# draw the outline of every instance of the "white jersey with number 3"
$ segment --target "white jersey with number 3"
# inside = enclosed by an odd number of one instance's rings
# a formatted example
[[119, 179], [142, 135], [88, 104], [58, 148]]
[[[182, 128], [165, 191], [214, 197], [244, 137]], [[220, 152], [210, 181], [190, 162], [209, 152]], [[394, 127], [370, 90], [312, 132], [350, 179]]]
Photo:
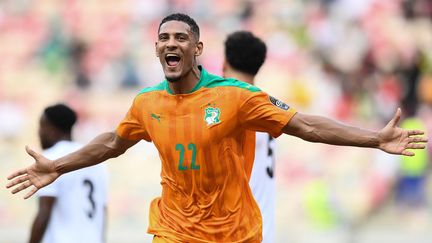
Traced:
[[263, 225], [263, 243], [273, 243], [275, 238], [275, 204], [276, 188], [274, 174], [274, 157], [275, 141], [268, 133], [256, 132], [256, 140], [255, 157], [251, 177], [249, 183], [255, 199], [259, 206], [262, 215]]
[[[104, 233], [105, 209], [107, 202], [107, 182], [108, 178], [107, 169], [105, 164], [98, 164], [98, 165], [67, 173], [61, 176], [51, 184], [39, 190], [37, 194], [40, 197], [55, 197], [56, 201], [52, 209], [50, 220], [44, 235], [43, 242], [48, 243], [100, 243], [104, 242]], [[43, 155], [50, 159], [56, 159], [74, 151], [81, 147], [79, 144], [68, 141], [60, 141], [50, 148], [44, 151]]]

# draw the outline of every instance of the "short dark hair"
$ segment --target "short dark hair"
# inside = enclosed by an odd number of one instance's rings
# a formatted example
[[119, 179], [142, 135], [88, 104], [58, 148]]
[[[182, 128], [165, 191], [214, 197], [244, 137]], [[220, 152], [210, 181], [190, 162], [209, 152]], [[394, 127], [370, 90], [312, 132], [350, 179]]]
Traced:
[[167, 16], [163, 19], [159, 25], [158, 30], [158, 34], [162, 25], [163, 24], [169, 21], [178, 21], [186, 23], [190, 28], [196, 39], [198, 41], [200, 37], [200, 32], [199, 27], [195, 21], [194, 19], [187, 15], [182, 13], [175, 13]]
[[50, 123], [61, 131], [64, 132], [71, 132], [72, 128], [75, 123], [77, 119], [77, 117], [76, 112], [66, 105], [64, 104], [55, 104], [57, 105], [50, 106], [44, 109], [44, 114], [46, 118]]
[[255, 36], [249, 31], [236, 31], [229, 35], [228, 36], [225, 42], [225, 57], [229, 65], [233, 68], [239, 71], [252, 75], [256, 75], [258, 71], [264, 62], [266, 57], [267, 49], [266, 44], [259, 38]]

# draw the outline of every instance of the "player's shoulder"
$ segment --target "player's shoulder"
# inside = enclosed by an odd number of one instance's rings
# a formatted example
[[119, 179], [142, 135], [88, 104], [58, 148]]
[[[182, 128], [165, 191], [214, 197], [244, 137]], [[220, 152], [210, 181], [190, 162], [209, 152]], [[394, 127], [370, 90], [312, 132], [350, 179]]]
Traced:
[[102, 185], [106, 186], [108, 179], [109, 176], [108, 169], [105, 163], [101, 163], [99, 164], [83, 168], [82, 169], [73, 171], [64, 175], [64, 183], [66, 184], [79, 182], [87, 180], [91, 181], [93, 183], [97, 183], [99, 186]]
[[108, 178], [108, 169], [105, 163], [101, 163], [96, 165], [88, 167], [87, 167], [81, 171], [83, 172], [81, 175], [82, 177], [87, 178], [95, 182], [97, 181], [99, 183], [106, 183]]
[[252, 92], [260, 92], [261, 90], [257, 87], [255, 86], [239, 80], [231, 78], [224, 78], [226, 79], [219, 80], [209, 83], [206, 87], [208, 88], [225, 87], [229, 88], [242, 90]]
[[75, 151], [82, 147], [82, 145], [78, 143], [71, 141], [70, 141], [63, 140], [58, 142], [51, 147], [43, 151], [43, 155], [49, 159], [56, 159], [70, 153]]
[[166, 80], [163, 81], [153, 86], [144, 88], [139, 91], [137, 95], [138, 96], [142, 95], [143, 94], [147, 94], [153, 92], [163, 91], [166, 90], [166, 84], [167, 86]]

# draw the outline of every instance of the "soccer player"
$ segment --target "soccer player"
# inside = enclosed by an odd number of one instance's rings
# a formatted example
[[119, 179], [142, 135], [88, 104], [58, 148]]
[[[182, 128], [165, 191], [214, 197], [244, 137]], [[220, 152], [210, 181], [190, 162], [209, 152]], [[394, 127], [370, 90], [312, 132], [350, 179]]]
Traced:
[[[258, 132], [251, 132], [250, 141], [255, 141], [254, 159], [251, 176], [249, 183], [254, 197], [260, 209], [262, 217], [262, 227], [263, 243], [269, 243], [274, 242], [275, 234], [275, 218], [276, 188], [274, 176], [274, 165], [275, 159], [274, 155], [275, 141], [268, 133]], [[267, 48], [263, 41], [248, 31], [237, 31], [229, 35], [224, 43], [225, 49], [225, 58], [223, 66], [223, 76], [227, 78], [233, 78], [254, 85], [255, 77], [265, 60]], [[245, 168], [248, 173], [251, 168]]]
[[[43, 242], [48, 243], [58, 243], [77, 242], [100, 243], [104, 242], [107, 195], [107, 174], [106, 165], [102, 164], [93, 166], [66, 174], [51, 184], [39, 190], [37, 194], [39, 197], [39, 209], [33, 223], [29, 243], [35, 243]], [[82, 146], [77, 143], [72, 141], [72, 129], [77, 119], [76, 113], [70, 108], [63, 104], [58, 104], [45, 108], [39, 122], [39, 137], [41, 145], [44, 150], [43, 154], [46, 158], [55, 159], [77, 150]]]
[[377, 148], [389, 153], [413, 156], [413, 152], [406, 149], [423, 149], [427, 140], [421, 136], [423, 131], [402, 129], [396, 126], [401, 114], [400, 108], [393, 119], [381, 131], [373, 131], [345, 125], [323, 117], [303, 114], [247, 83], [213, 75], [197, 64], [197, 57], [202, 54], [203, 44], [199, 38], [199, 27], [193, 19], [184, 14], [171, 14], [160, 22], [155, 48], [166, 79], [154, 87], [144, 89], [138, 93], [125, 117], [114, 132], [103, 133], [79, 150], [63, 157], [50, 160], [26, 146], [27, 153], [35, 159], [35, 163], [10, 175], [7, 188], [14, 187], [12, 194], [31, 187], [24, 198], [28, 198], [41, 188], [49, 184], [65, 173], [85, 167], [91, 166], [120, 155], [141, 140], [152, 141], [158, 149], [162, 165], [161, 175], [162, 195], [151, 202], [148, 233], [155, 235], [153, 242], [258, 242], [262, 241], [261, 216], [248, 184], [249, 179], [245, 170], [247, 166], [244, 156], [248, 147], [244, 147], [246, 130], [267, 132], [275, 138], [284, 133], [302, 138], [308, 141], [339, 145]]

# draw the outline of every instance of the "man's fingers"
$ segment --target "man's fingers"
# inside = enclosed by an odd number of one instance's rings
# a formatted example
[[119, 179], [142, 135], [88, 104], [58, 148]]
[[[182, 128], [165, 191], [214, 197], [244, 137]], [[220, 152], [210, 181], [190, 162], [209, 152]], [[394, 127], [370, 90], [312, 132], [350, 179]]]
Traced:
[[27, 153], [31, 156], [32, 156], [36, 161], [38, 156], [39, 158], [39, 154], [37, 153], [33, 150], [27, 145], [25, 147]]
[[26, 175], [19, 177], [10, 182], [6, 185], [6, 188], [9, 188], [14, 186], [18, 184], [28, 180], [28, 176]]
[[28, 199], [30, 197], [39, 190], [38, 189], [37, 187], [33, 187], [24, 197], [24, 199]]
[[27, 173], [27, 169], [23, 169], [16, 171], [8, 176], [7, 179], [10, 180], [18, 176], [19, 176], [23, 175]]
[[395, 114], [395, 115], [390, 122], [389, 122], [392, 127], [395, 127], [398, 123], [400, 119], [401, 115], [401, 110], [402, 109], [398, 108]]
[[410, 143], [424, 143], [428, 142], [428, 139], [424, 137], [410, 137], [409, 140]]
[[422, 144], [411, 143], [407, 145], [406, 148], [409, 149], [424, 149], [426, 146], [423, 144]]
[[23, 190], [27, 188], [33, 184], [29, 181], [27, 181], [25, 182], [18, 187], [13, 190], [12, 193], [14, 194]]
[[415, 153], [411, 151], [407, 150], [403, 150], [405, 151], [402, 151], [402, 155], [409, 156], [410, 156], [410, 157], [415, 155]]
[[[418, 130], [408, 130], [408, 135], [410, 136], [419, 135], [423, 135], [424, 133], [424, 131]], [[427, 142], [427, 139], [426, 140]]]

